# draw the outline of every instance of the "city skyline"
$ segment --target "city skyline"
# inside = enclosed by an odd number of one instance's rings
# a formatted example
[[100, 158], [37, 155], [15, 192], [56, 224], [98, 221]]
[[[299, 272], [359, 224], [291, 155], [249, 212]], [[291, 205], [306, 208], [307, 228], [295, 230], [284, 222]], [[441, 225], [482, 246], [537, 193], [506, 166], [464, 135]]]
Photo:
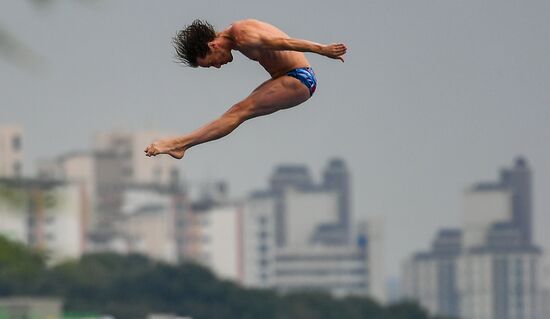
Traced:
[[20, 166], [19, 159], [11, 155], [21, 155], [22, 129], [0, 130], [0, 140], [5, 146], [0, 154], [0, 160], [10, 170], [0, 171], [1, 196], [0, 201], [0, 235], [46, 252], [53, 264], [94, 252], [135, 253], [172, 264], [194, 261], [207, 267], [218, 276], [249, 287], [270, 288], [285, 292], [300, 290], [325, 291], [337, 296], [353, 295], [370, 296], [381, 302], [385, 301], [383, 246], [384, 237], [383, 228], [377, 220], [350, 219], [349, 205], [351, 189], [346, 164], [343, 160], [335, 158], [328, 160], [321, 183], [314, 183], [306, 165], [282, 165], [275, 168], [267, 190], [259, 189], [245, 199], [228, 198], [226, 182], [217, 182], [193, 197], [171, 161], [156, 164], [140, 161], [142, 153], [133, 146], [156, 136], [156, 132], [105, 132], [98, 135], [94, 149], [59, 155], [42, 163], [39, 174], [34, 177], [25, 177], [10, 168]]
[[[277, 183], [294, 185], [305, 190], [330, 189], [330, 173], [335, 167], [343, 167], [336, 170], [342, 170], [345, 175], [349, 173], [345, 163], [342, 158], [329, 158], [324, 169], [317, 174], [310, 174], [311, 168], [307, 163], [280, 163], [271, 168], [273, 175], [265, 180], [264, 186], [255, 186], [250, 192], [236, 198], [242, 199], [262, 191], [263, 187], [268, 185], [267, 192], [273, 192], [277, 190]], [[153, 137], [158, 136], [159, 132], [147, 132], [109, 131], [107, 132], [96, 132], [95, 137], [95, 148], [77, 151], [70, 151], [66, 154], [58, 154], [55, 159], [64, 161], [73, 157], [90, 156], [96, 156], [109, 147], [113, 148], [109, 152], [119, 153], [113, 147], [114, 143], [120, 143], [121, 139], [127, 143], [133, 140], [132, 136], [138, 136], [142, 140], [148, 136]], [[472, 189], [479, 190], [504, 189], [511, 186], [511, 176], [518, 175], [511, 169], [503, 166], [498, 169], [499, 173], [499, 180], [489, 182], [489, 178], [473, 184]], [[220, 180], [224, 185], [224, 196], [228, 196], [232, 181], [221, 180], [213, 178], [191, 182], [185, 180], [181, 181], [189, 188], [185, 191], [195, 195], [204, 190], [205, 185], [217, 184]], [[26, 130], [16, 125], [7, 126], [6, 136], [10, 138], [12, 130], [20, 134]], [[21, 145], [25, 137], [17, 136], [17, 157], [21, 160], [21, 152], [25, 150]], [[528, 160], [522, 157], [518, 157], [514, 159], [516, 167], [522, 168], [527, 166]], [[520, 204], [519, 206], [528, 206], [528, 217], [532, 218], [531, 204]], [[521, 235], [529, 238], [528, 242], [531, 242], [532, 227], [529, 227], [528, 235]], [[389, 280], [400, 276], [389, 273], [385, 280]], [[358, 218], [353, 211], [346, 213], [351, 215], [353, 221]], [[350, 180], [347, 183], [353, 182], [353, 173], [345, 178]], [[171, 161], [163, 161], [163, 165], [173, 166]], [[348, 194], [346, 190], [345, 198], [352, 197], [353, 191]], [[273, 179], [280, 175], [283, 179], [278, 182]], [[34, 176], [24, 176], [29, 178], [39, 177], [40, 171]], [[444, 228], [457, 227], [457, 225], [445, 225]], [[527, 174], [531, 176], [531, 168], [527, 167]], [[527, 194], [522, 196], [532, 197], [530, 189]], [[530, 179], [527, 186], [531, 188], [532, 181]], [[285, 174], [291, 179], [285, 181]], [[376, 218], [382, 218], [385, 216], [370, 216]], [[151, 170], [153, 166], [149, 166], [146, 171]], [[350, 208], [339, 208], [347, 211]], [[297, 180], [291, 176], [299, 176]], [[514, 212], [514, 219], [518, 218]], [[346, 188], [345, 184], [339, 186]], [[45, 175], [49, 178], [54, 176]], [[122, 153], [126, 152], [124, 147]], [[514, 203], [514, 207], [519, 205]], [[119, 161], [124, 159], [120, 157]]]
[[499, 180], [477, 182], [464, 191], [463, 222], [459, 229], [439, 229], [429, 251], [414, 253], [403, 266], [404, 297], [416, 300], [434, 314], [445, 316], [473, 319], [499, 319], [544, 318], [541, 306], [545, 301], [545, 278], [541, 275], [544, 268], [544, 250], [532, 240], [533, 218], [531, 209], [532, 205], [532, 177], [530, 165], [525, 158], [520, 157], [515, 159], [512, 166], [500, 169]]
[[[164, 216], [160, 219], [147, 217], [150, 207], [171, 207], [169, 196], [162, 200], [157, 196], [163, 193], [163, 185], [168, 186], [165, 191], [184, 194], [171, 178], [175, 169], [169, 161], [158, 167], [135, 161], [137, 151], [130, 146], [147, 136], [154, 138], [155, 132], [103, 132], [96, 141], [95, 148], [85, 152], [56, 155], [59, 167], [47, 164], [37, 180], [26, 179], [25, 184], [41, 187], [40, 177], [60, 185], [66, 181], [69, 187], [80, 187], [92, 183], [91, 189], [109, 193], [107, 186], [114, 190], [125, 184], [125, 190], [117, 190], [130, 202], [122, 202], [121, 211], [127, 220], [128, 237], [137, 240], [128, 247], [156, 258], [176, 261], [179, 249], [163, 231], [139, 236], [157, 222], [156, 228], [165, 230], [170, 234], [170, 224]], [[458, 257], [457, 253], [471, 251], [491, 251], [492, 247], [510, 247], [514, 250], [527, 246], [526, 254], [539, 253], [531, 239], [532, 230], [537, 221], [532, 219], [532, 169], [527, 158], [519, 157], [514, 159], [512, 165], [500, 167], [497, 179], [474, 182], [464, 192], [463, 232], [450, 229], [441, 230], [432, 246], [433, 251], [426, 254], [415, 254], [414, 260], [431, 260], [435, 257]], [[278, 209], [277, 201], [284, 199], [282, 212], [272, 215], [283, 214], [282, 224], [273, 229], [289, 229], [281, 233], [291, 242], [309, 242], [331, 246], [345, 244], [351, 233], [342, 237], [341, 229], [347, 234], [350, 224], [348, 203], [353, 192], [350, 182], [353, 178], [345, 161], [338, 158], [329, 158], [319, 175], [321, 180], [314, 179], [308, 164], [280, 164], [273, 168], [271, 177], [265, 180], [264, 186], [257, 186], [249, 198], [268, 199], [276, 213]], [[209, 190], [214, 197], [203, 198], [186, 196], [190, 202], [196, 201], [200, 205], [203, 200], [222, 203], [235, 203], [247, 200], [228, 197], [227, 191], [231, 181], [222, 181]], [[18, 156], [21, 152], [22, 129], [12, 126], [0, 136], [5, 145], [10, 145]], [[444, 314], [455, 315], [458, 308], [456, 304], [450, 303], [443, 308]], [[167, 244], [167, 250], [143, 246], [147, 243], [160, 242]], [[10, 150], [5, 147], [0, 157], [11, 159]], [[21, 177], [18, 173], [7, 171], [14, 181]], [[370, 233], [379, 226], [369, 222]], [[47, 231], [37, 230], [37, 234], [49, 236]], [[309, 217], [300, 215], [312, 212], [319, 214]], [[55, 245], [62, 245], [61, 240], [53, 237], [47, 239], [59, 241]], [[126, 168], [113, 175], [112, 170], [118, 168]], [[118, 204], [107, 210], [119, 211]], [[353, 220], [355, 227], [360, 218], [356, 216]], [[385, 254], [385, 248], [380, 246], [380, 253]], [[221, 224], [215, 233], [219, 233], [223, 228]], [[237, 226], [233, 226], [235, 234], [239, 231]], [[93, 165], [88, 164], [90, 160], [98, 162]], [[139, 176], [148, 176], [139, 182]], [[88, 197], [95, 203], [93, 194]], [[122, 173], [138, 172], [138, 175]], [[295, 190], [287, 194], [287, 188]], [[74, 224], [76, 220], [72, 217], [70, 223]], [[435, 311], [432, 306], [427, 305], [428, 309]], [[113, 147], [120, 144], [120, 150]], [[165, 170], [168, 175], [159, 174]], [[284, 239], [279, 245], [286, 245]], [[4, 178], [9, 185], [11, 180]], [[213, 234], [206, 237], [214, 238]]]
[[[332, 5], [316, 3], [316, 11], [307, 3], [280, 2], [267, 5], [248, 1], [230, 5], [220, 0], [188, 4], [168, 0], [161, 5], [136, 1], [77, 3], [59, 0], [44, 8], [35, 8], [26, 1], [2, 3], [0, 24], [41, 57], [38, 70], [29, 70], [0, 59], [0, 82], [4, 88], [0, 112], [3, 123], [19, 123], [24, 129], [24, 170], [30, 170], [36, 160], [91, 147], [93, 133], [122, 128], [132, 131], [156, 128], [181, 134], [220, 114], [267, 77], [255, 64], [236, 54], [235, 62], [219, 70], [190, 70], [174, 64], [170, 39], [178, 28], [196, 18], [206, 18], [220, 28], [239, 18], [254, 17], [276, 24], [293, 36], [324, 42], [343, 41], [350, 48], [344, 64], [309, 55], [319, 78], [319, 87], [314, 98], [302, 107], [248, 123], [230, 137], [195, 149], [176, 165], [182, 168], [183, 178], [192, 181], [219, 179], [230, 181], [231, 194], [240, 198], [264, 183], [272, 168], [280, 163], [306, 163], [313, 171], [320, 171], [327, 159], [336, 156], [345, 159], [353, 177], [352, 209], [355, 216], [385, 216], [389, 274], [397, 274], [402, 260], [410, 252], [427, 246], [434, 229], [460, 224], [460, 198], [463, 188], [476, 180], [493, 179], [495, 168], [501, 168], [518, 155], [526, 156], [533, 169], [535, 240], [545, 247], [550, 246], [550, 236], [543, 228], [550, 223], [550, 156], [546, 141], [550, 140], [550, 96], [549, 47], [546, 34], [550, 21], [547, 16], [550, 4], [539, 1], [519, 5], [513, 1], [475, 2], [347, 2], [336, 16]], [[216, 92], [204, 94], [206, 85]]]

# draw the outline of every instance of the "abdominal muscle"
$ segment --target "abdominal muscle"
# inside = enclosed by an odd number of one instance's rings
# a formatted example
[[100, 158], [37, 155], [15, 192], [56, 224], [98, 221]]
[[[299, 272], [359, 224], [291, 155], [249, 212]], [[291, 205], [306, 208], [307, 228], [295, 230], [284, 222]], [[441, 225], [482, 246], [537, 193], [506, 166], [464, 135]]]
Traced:
[[288, 51], [268, 51], [262, 53], [258, 61], [266, 70], [270, 74], [272, 78], [275, 78], [283, 75], [294, 69], [304, 67], [309, 67], [310, 65], [304, 54], [300, 52]]

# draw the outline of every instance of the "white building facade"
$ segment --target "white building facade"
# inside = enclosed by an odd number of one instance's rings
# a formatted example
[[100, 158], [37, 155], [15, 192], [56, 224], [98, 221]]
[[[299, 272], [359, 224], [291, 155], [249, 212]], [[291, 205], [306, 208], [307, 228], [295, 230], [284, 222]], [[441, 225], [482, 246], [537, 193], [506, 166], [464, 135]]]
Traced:
[[86, 248], [86, 233], [88, 225], [89, 215], [86, 195], [81, 184], [60, 182], [45, 182], [29, 179], [5, 179], [0, 181], [0, 188], [11, 195], [4, 197], [0, 197], [0, 215], [2, 219], [0, 226], [0, 233], [10, 239], [15, 240], [44, 251], [50, 255], [52, 262], [81, 257]]
[[541, 288], [538, 280], [540, 275], [540, 251], [535, 249], [507, 250], [498, 251], [494, 250], [479, 249], [461, 256], [458, 265], [458, 290], [461, 303], [461, 317], [469, 319], [540, 319], [539, 297]]
[[487, 234], [490, 228], [494, 223], [508, 221], [512, 219], [512, 199], [510, 191], [503, 189], [493, 189], [481, 190], [469, 189], [464, 194], [464, 200], [462, 228], [464, 234], [463, 245], [465, 249], [481, 246], [485, 244]]
[[543, 259], [543, 264], [541, 274], [542, 272], [541, 289], [541, 298], [540, 306], [541, 318], [550, 318], [550, 253], [547, 251], [545, 251]]
[[320, 291], [330, 293], [335, 296], [367, 296], [371, 295], [369, 279], [368, 256], [366, 246], [358, 247], [302, 246], [304, 247], [291, 247], [279, 248], [276, 253], [274, 267], [273, 287], [284, 293], [300, 291]]
[[14, 125], [0, 125], [0, 177], [12, 178], [17, 177], [21, 177], [23, 174], [23, 131], [21, 127]]
[[274, 278], [275, 253], [277, 248], [276, 243], [275, 199], [269, 196], [263, 197], [260, 196], [248, 199], [243, 208], [243, 225], [242, 229], [243, 247], [243, 271], [242, 284], [248, 287], [263, 288], [267, 288], [272, 286]]
[[107, 152], [114, 153], [117, 158], [121, 159], [125, 182], [137, 184], [159, 184], [164, 185], [176, 183], [179, 177], [178, 161], [174, 161], [170, 156], [160, 156], [153, 161], [144, 155], [143, 151], [145, 147], [159, 139], [175, 135], [164, 132], [152, 131], [126, 132], [124, 131], [115, 131], [95, 134], [95, 150], [101, 152]]
[[487, 182], [475, 184], [464, 193], [463, 222], [460, 230], [462, 237], [450, 260], [448, 254], [440, 255], [435, 248], [444, 246], [451, 241], [441, 241], [427, 253], [418, 254], [405, 264], [404, 271], [405, 296], [417, 300], [433, 314], [469, 319], [545, 319], [549, 317], [544, 314], [544, 288], [542, 282], [541, 249], [532, 242], [531, 172], [525, 159], [520, 157], [516, 161], [514, 167], [501, 170], [500, 179], [495, 182]]

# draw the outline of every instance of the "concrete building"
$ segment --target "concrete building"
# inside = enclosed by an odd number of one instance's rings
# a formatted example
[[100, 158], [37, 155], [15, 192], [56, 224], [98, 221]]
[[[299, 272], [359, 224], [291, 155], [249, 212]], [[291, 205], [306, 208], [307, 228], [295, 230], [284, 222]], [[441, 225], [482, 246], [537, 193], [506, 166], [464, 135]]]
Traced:
[[386, 281], [386, 270], [384, 262], [385, 258], [385, 223], [383, 217], [374, 217], [364, 221], [360, 220], [356, 222], [357, 226], [356, 233], [352, 233], [355, 240], [355, 244], [360, 247], [366, 242], [366, 246], [368, 255], [369, 283], [369, 292], [370, 296], [376, 298], [377, 302], [385, 303], [389, 302], [388, 297]]
[[338, 206], [338, 219], [331, 236], [320, 239], [327, 244], [333, 245], [350, 243], [351, 237], [351, 224], [352, 220], [351, 209], [351, 178], [344, 160], [335, 158], [329, 161], [329, 162], [323, 173], [323, 178], [322, 187], [327, 190], [335, 192], [337, 194]]
[[303, 165], [282, 165], [277, 167], [271, 177], [268, 190], [254, 192], [245, 202], [243, 212], [243, 284], [251, 287], [274, 288], [283, 292], [306, 290], [326, 291], [338, 296], [349, 295], [369, 295], [383, 302], [386, 298], [384, 279], [383, 250], [383, 221], [370, 219], [368, 223], [357, 221], [355, 230], [352, 229], [350, 176], [343, 160], [333, 158], [324, 170], [321, 183], [314, 183], [307, 167]]
[[385, 302], [386, 296], [384, 281], [385, 277], [381, 252], [383, 251], [383, 228], [380, 220], [365, 222], [359, 222], [357, 229], [350, 237], [354, 238], [353, 244], [338, 245], [314, 243], [302, 246], [289, 245], [284, 247], [280, 247], [275, 250], [274, 259], [271, 267], [272, 273], [270, 283], [272, 287], [283, 293], [302, 291], [323, 291], [338, 297], [347, 296], [369, 296], [380, 302]]
[[63, 155], [51, 160], [44, 160], [39, 162], [38, 169], [38, 178], [45, 181], [52, 180], [63, 180], [83, 185], [85, 193], [89, 199], [90, 221], [90, 230], [92, 231], [99, 229], [111, 229], [115, 220], [120, 217], [120, 206], [122, 202], [122, 195], [124, 175], [121, 162], [115, 156], [115, 154], [106, 152], [72, 152]]
[[547, 249], [546, 251], [544, 251], [541, 260], [540, 279], [540, 299], [539, 308], [540, 314], [539, 318], [543, 319], [550, 318], [550, 253]]
[[454, 229], [446, 229], [440, 231], [434, 240], [430, 251], [416, 254], [403, 265], [403, 294], [406, 299], [412, 299], [416, 300], [433, 314], [444, 316], [459, 317], [460, 313], [460, 307], [457, 288], [457, 275], [456, 264], [461, 252], [462, 233], [458, 230]]
[[510, 194], [511, 207], [510, 211], [511, 217], [509, 220], [510, 224], [517, 229], [522, 243], [528, 245], [532, 243], [532, 174], [526, 159], [522, 157], [518, 157], [512, 167], [502, 169], [500, 173], [500, 177], [498, 181], [485, 182], [479, 183], [473, 187], [475, 191], [484, 192], [484, 191], [507, 192]]
[[274, 274], [275, 252], [277, 248], [276, 237], [276, 211], [275, 213], [276, 198], [269, 194], [256, 193], [249, 199], [245, 203], [243, 209], [243, 225], [242, 229], [243, 247], [243, 265], [242, 284], [248, 287], [263, 288], [267, 288], [271, 287], [274, 279]]
[[524, 158], [518, 158], [512, 168], [502, 169], [499, 181], [480, 183], [474, 186], [466, 196], [466, 209], [464, 215], [464, 251], [459, 260], [458, 269], [458, 291], [461, 302], [461, 317], [475, 319], [521, 319], [526, 318], [531, 319], [540, 318], [540, 275], [541, 249], [532, 244], [531, 173]]
[[327, 191], [301, 191], [290, 188], [284, 191], [281, 197], [285, 206], [284, 228], [285, 238], [285, 243], [284, 247], [288, 246], [297, 247], [305, 247], [313, 244], [320, 235], [323, 230], [323, 225], [333, 225], [338, 223], [338, 193]]
[[[276, 244], [276, 203], [278, 199], [270, 193], [255, 193], [246, 203], [243, 210], [243, 252], [244, 276], [242, 282], [245, 286], [263, 288], [274, 288], [283, 293], [299, 291], [322, 291], [338, 296], [357, 295], [373, 297], [382, 302], [385, 300], [385, 293], [383, 263], [383, 223], [377, 220], [367, 223], [359, 223], [354, 235], [354, 244], [336, 245], [329, 245], [312, 241], [312, 235], [318, 231], [319, 226], [338, 219], [337, 198], [333, 193], [318, 192], [314, 193], [287, 190], [284, 195], [287, 212], [304, 215], [312, 219], [300, 227], [296, 227], [296, 235], [302, 230], [301, 236], [293, 236], [293, 230], [289, 231], [287, 244], [281, 247]], [[319, 206], [331, 213], [324, 215], [320, 210], [318, 216], [311, 216], [306, 213]], [[300, 225], [305, 216], [300, 216], [296, 221], [294, 216], [287, 218], [286, 222]]]
[[140, 253], [153, 259], [176, 264], [180, 259], [180, 249], [178, 241], [178, 221], [185, 212], [182, 195], [170, 188], [148, 185], [133, 186], [129, 185], [123, 192], [121, 209], [122, 217], [117, 223], [117, 235], [114, 239], [115, 243], [110, 243], [119, 251], [125, 253]]
[[[434, 253], [437, 249], [435, 243], [430, 252], [417, 254], [405, 264], [404, 281], [408, 297], [418, 300], [434, 314], [449, 315], [467, 319], [541, 319], [541, 313], [541, 249], [532, 243], [531, 180], [531, 172], [525, 159], [519, 157], [512, 168], [502, 169], [499, 181], [479, 183], [468, 189], [464, 195], [464, 212], [463, 216], [461, 248], [453, 253], [452, 259], [447, 258], [442, 266], [442, 260]], [[451, 280], [445, 281], [452, 284], [442, 285], [445, 276]], [[457, 304], [450, 303], [455, 299]], [[447, 299], [448, 303], [441, 303]]]
[[56, 181], [45, 181], [18, 178], [16, 179], [0, 179], [0, 187], [7, 196], [0, 197], [0, 215], [2, 219], [0, 226], [0, 233], [11, 239], [19, 241], [33, 247], [50, 253], [52, 262], [69, 258], [79, 258], [86, 248], [86, 234], [88, 223], [87, 199], [81, 184]]
[[510, 168], [501, 169], [500, 181], [501, 185], [509, 189], [513, 195], [512, 199], [513, 205], [513, 217], [512, 222], [518, 229], [523, 243], [528, 245], [532, 243], [533, 235], [532, 236], [533, 229], [532, 224], [533, 220], [532, 203], [532, 174], [526, 159], [522, 157], [518, 157], [515, 161], [514, 166]]
[[545, 319], [550, 317], [550, 255], [547, 250], [544, 255], [541, 274], [542, 278], [541, 283], [541, 301], [540, 314], [541, 312], [540, 318]]
[[143, 151], [146, 146], [159, 139], [175, 135], [154, 131], [130, 132], [116, 132], [96, 133], [94, 150], [104, 153], [112, 153], [121, 162], [124, 178], [123, 182], [135, 184], [149, 184], [172, 185], [179, 183], [179, 173], [178, 162], [167, 156], [162, 156], [157, 158], [153, 161], [144, 155]]
[[21, 177], [23, 174], [23, 131], [21, 127], [14, 125], [0, 125], [0, 177], [10, 178]]
[[354, 295], [371, 296], [381, 301], [385, 300], [383, 253], [383, 224], [380, 219], [367, 223], [359, 221], [354, 232], [349, 226], [342, 226], [342, 219], [351, 222], [348, 217], [342, 217], [342, 207], [349, 213], [349, 204], [342, 205], [343, 200], [349, 199], [349, 187], [345, 186], [345, 193], [339, 190], [342, 185], [347, 185], [349, 178], [342, 162], [336, 161], [330, 163], [324, 178], [326, 185], [313, 183], [306, 166], [297, 165], [284, 165], [278, 167], [270, 180], [270, 189], [263, 191], [257, 191], [242, 202], [232, 203], [219, 191], [199, 198], [190, 205], [191, 209], [182, 222], [184, 236], [180, 241], [184, 243], [183, 256], [197, 261], [210, 268], [221, 278], [234, 280], [247, 287], [262, 288], [273, 288], [283, 292], [311, 290], [328, 292], [338, 296]]
[[290, 246], [277, 249], [275, 256], [273, 286], [282, 293], [301, 291], [321, 291], [330, 293], [336, 296], [347, 296], [351, 295], [364, 296], [370, 295], [368, 256], [366, 245], [359, 247], [350, 246], [346, 247], [320, 246], [294, 247]]
[[314, 183], [308, 168], [304, 165], [281, 165], [276, 168], [270, 179], [268, 192], [272, 194], [277, 200], [276, 205], [276, 231], [277, 245], [283, 248], [287, 243], [287, 225], [292, 224], [287, 222], [286, 218], [293, 215], [287, 211], [287, 202], [284, 197], [286, 192], [292, 191], [300, 194], [332, 193], [336, 200], [336, 216], [331, 221], [320, 225], [312, 240], [327, 245], [344, 245], [350, 243], [351, 235], [350, 227], [352, 215], [351, 212], [351, 195], [350, 176], [344, 161], [340, 159], [331, 159], [323, 173], [323, 178], [321, 183]]
[[243, 265], [242, 236], [242, 208], [236, 205], [225, 205], [227, 206], [214, 207], [207, 212], [200, 214], [200, 221], [202, 225], [202, 245], [200, 261], [215, 272], [220, 278], [238, 281], [242, 280]]
[[477, 185], [465, 192], [464, 197], [464, 208], [462, 229], [464, 233], [464, 248], [467, 249], [484, 245], [489, 230], [493, 224], [507, 221], [511, 221], [513, 213], [512, 208], [512, 195], [509, 190], [498, 187], [492, 187]]
[[[161, 157], [153, 161], [143, 155], [143, 149], [151, 142], [166, 135], [155, 132], [109, 132], [96, 134], [94, 151], [72, 152], [48, 161], [42, 161], [39, 166], [39, 177], [44, 180], [58, 179], [82, 183], [89, 198], [90, 223], [89, 234], [90, 240], [94, 242], [94, 249], [122, 251], [126, 250], [124, 242], [128, 240], [125, 235], [117, 232], [121, 229], [119, 224], [127, 220], [128, 216], [122, 213], [128, 193], [137, 187], [171, 189], [172, 195], [181, 198], [182, 192], [179, 177], [179, 170], [176, 162], [167, 157]], [[140, 214], [141, 221], [146, 220], [145, 215]], [[139, 223], [137, 219], [133, 219], [132, 222]], [[149, 214], [148, 218], [154, 217]]]
[[198, 202], [191, 206], [191, 210], [186, 212], [184, 217], [183, 228], [179, 232], [183, 237], [182, 242], [184, 243], [183, 248], [182, 259], [195, 261], [211, 269], [215, 274], [221, 278], [235, 281], [242, 282], [243, 278], [243, 210], [241, 204], [229, 203]]
[[518, 248], [502, 247], [498, 248], [488, 246], [471, 250], [460, 257], [458, 264], [458, 292], [461, 303], [461, 317], [471, 319], [539, 319], [540, 286], [539, 281], [540, 250], [535, 247], [522, 247]]

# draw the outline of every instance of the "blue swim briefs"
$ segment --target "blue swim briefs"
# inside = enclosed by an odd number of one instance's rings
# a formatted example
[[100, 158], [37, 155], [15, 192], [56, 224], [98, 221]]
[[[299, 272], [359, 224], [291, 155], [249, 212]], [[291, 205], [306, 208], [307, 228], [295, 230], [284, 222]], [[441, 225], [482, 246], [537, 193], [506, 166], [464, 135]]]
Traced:
[[310, 94], [311, 97], [316, 90], [317, 82], [313, 69], [309, 67], [304, 67], [302, 68], [297, 68], [292, 70], [285, 74], [288, 76], [294, 77], [295, 78], [302, 82], [309, 90]]

